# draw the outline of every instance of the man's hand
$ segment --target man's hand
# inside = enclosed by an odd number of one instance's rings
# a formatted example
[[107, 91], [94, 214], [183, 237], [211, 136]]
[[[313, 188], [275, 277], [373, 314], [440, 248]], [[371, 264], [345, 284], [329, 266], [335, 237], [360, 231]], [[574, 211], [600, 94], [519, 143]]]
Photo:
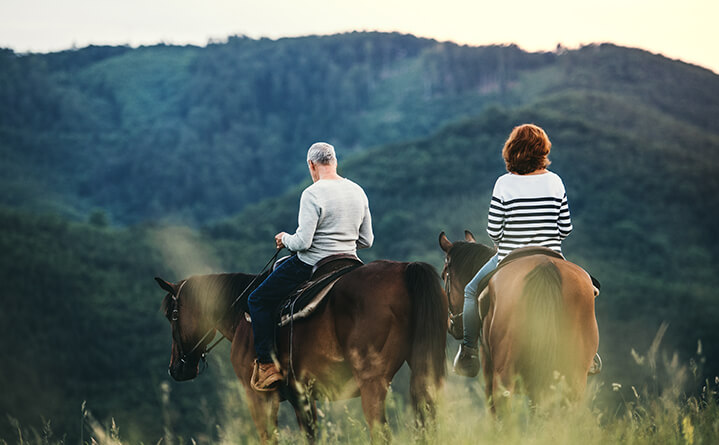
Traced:
[[280, 249], [285, 247], [282, 241], [282, 237], [286, 234], [285, 232], [281, 232], [275, 235], [275, 240], [276, 246], [279, 250]]

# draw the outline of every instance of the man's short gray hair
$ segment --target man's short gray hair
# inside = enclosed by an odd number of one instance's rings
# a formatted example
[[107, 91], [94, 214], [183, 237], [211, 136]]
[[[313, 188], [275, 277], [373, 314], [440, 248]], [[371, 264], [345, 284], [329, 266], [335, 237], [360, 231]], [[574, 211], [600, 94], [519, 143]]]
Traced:
[[327, 165], [333, 163], [331, 162], [336, 161], [336, 156], [335, 151], [333, 146], [327, 143], [323, 142], [319, 142], [313, 144], [309, 149], [307, 155], [307, 160], [314, 163]]

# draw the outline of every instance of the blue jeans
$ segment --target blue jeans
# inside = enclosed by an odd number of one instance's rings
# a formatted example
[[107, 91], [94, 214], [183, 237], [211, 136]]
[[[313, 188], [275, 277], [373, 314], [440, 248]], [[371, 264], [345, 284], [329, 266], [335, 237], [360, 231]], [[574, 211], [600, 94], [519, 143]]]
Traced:
[[463, 321], [463, 344], [473, 348], [477, 348], [480, 325], [478, 306], [478, 286], [481, 280], [498, 267], [498, 253], [491, 257], [466, 286], [464, 290]]
[[259, 363], [271, 363], [274, 346], [274, 336], [277, 312], [281, 303], [301, 284], [310, 278], [312, 271], [312, 267], [298, 259], [296, 255], [285, 261], [264, 280], [249, 296], [248, 303], [252, 324], [255, 350]]

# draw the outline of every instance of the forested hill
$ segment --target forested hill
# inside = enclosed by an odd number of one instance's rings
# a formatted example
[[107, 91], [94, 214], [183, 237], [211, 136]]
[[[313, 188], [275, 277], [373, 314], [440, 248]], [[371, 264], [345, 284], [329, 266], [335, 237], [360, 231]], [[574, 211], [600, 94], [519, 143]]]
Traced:
[[592, 91], [630, 100], [626, 104], [709, 131], [719, 118], [719, 77], [709, 71], [637, 50], [607, 45], [589, 46], [579, 50], [529, 54], [514, 46], [468, 47], [398, 34], [352, 33], [274, 40], [237, 37], [205, 47], [94, 47], [43, 55], [18, 55], [9, 50], [0, 51], [0, 153], [3, 158], [2, 205], [57, 212], [83, 219], [95, 208], [106, 212], [113, 224], [163, 219], [193, 224], [206, 222], [237, 213], [247, 205], [281, 193], [305, 177], [304, 156], [309, 143], [325, 139], [340, 148], [343, 158], [371, 147], [427, 136], [457, 118], [478, 114], [492, 103], [513, 107], [561, 93]]

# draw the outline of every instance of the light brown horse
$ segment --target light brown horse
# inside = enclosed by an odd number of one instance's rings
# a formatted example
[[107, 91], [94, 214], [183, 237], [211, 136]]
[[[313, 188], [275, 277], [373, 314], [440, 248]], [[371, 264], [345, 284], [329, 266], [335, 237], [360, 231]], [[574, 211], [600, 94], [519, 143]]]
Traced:
[[251, 323], [244, 317], [247, 310], [246, 298], [228, 312], [232, 303], [254, 279], [255, 275], [233, 274], [194, 276], [174, 284], [155, 278], [167, 293], [162, 306], [172, 327], [172, 349], [169, 371], [174, 379], [180, 381], [195, 378], [211, 336], [202, 341], [203, 333], [216, 329], [231, 342], [231, 361], [236, 374], [245, 387], [250, 410], [262, 441], [273, 440], [280, 400], [291, 401], [301, 428], [313, 441], [317, 416], [315, 402], [319, 397], [334, 400], [360, 396], [363, 410], [373, 439], [387, 435], [384, 403], [390, 382], [403, 363], [407, 362], [411, 370], [410, 395], [420, 422], [426, 421], [424, 415], [433, 413], [434, 393], [441, 384], [445, 373], [446, 314], [447, 303], [437, 272], [430, 264], [376, 261], [355, 269], [339, 279], [315, 314], [307, 319], [295, 321], [292, 328], [292, 355], [290, 363], [290, 327], [283, 327], [277, 332], [278, 355], [287, 382], [277, 391], [260, 393], [251, 389], [250, 382], [255, 356]]
[[[561, 387], [560, 380], [564, 380], [570, 400], [581, 399], [586, 386], [588, 373], [598, 346], [598, 330], [594, 307], [596, 290], [588, 273], [578, 266], [566, 260], [545, 255], [530, 255], [509, 262], [493, 276], [481, 297], [479, 306], [483, 316], [480, 356], [485, 382], [485, 391], [493, 410], [502, 397], [521, 389], [535, 402], [540, 402], [552, 385]], [[450, 242], [442, 231], [438, 243], [447, 256], [442, 274], [449, 300], [450, 332], [457, 340], [462, 338], [461, 316], [465, 286], [494, 253], [494, 249], [477, 243], [471, 232], [465, 231], [465, 241]]]

